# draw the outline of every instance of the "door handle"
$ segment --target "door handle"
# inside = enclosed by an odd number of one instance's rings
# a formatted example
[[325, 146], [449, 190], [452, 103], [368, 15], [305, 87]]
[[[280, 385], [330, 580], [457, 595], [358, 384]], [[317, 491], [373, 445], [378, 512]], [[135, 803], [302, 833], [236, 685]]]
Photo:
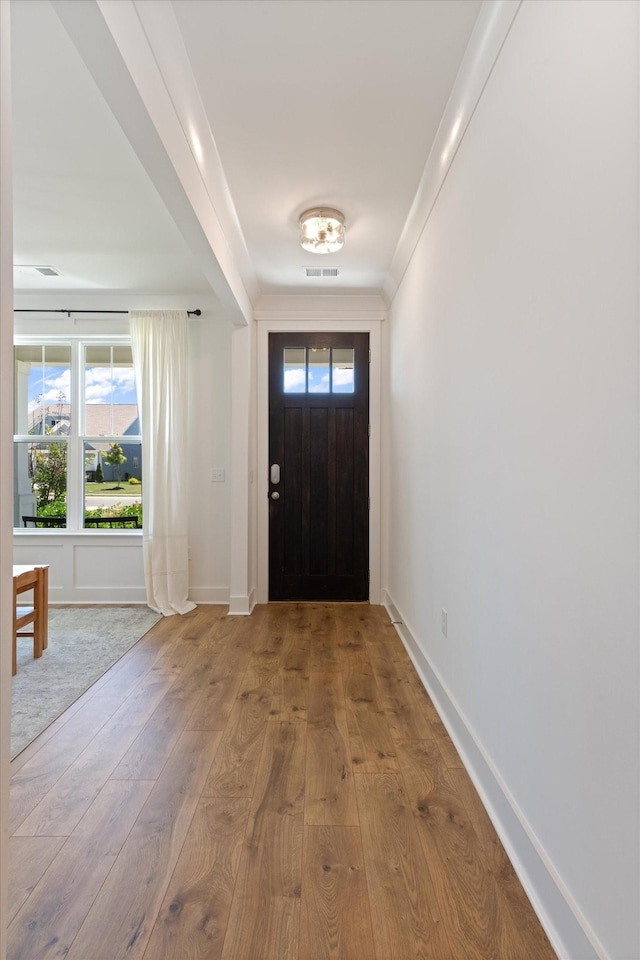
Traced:
[[280, 497], [280, 495], [278, 491], [273, 491], [271, 494], [271, 499], [274, 500], [278, 500]]
[[272, 484], [278, 484], [280, 481], [280, 464], [275, 463], [271, 465], [270, 472], [270, 479]]

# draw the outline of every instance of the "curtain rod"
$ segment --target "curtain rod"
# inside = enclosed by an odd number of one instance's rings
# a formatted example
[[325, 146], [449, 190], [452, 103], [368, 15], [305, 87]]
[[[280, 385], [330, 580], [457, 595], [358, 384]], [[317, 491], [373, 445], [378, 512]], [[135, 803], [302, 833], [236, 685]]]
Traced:
[[[127, 314], [131, 311], [123, 310], [87, 310], [73, 309], [69, 310], [65, 309], [55, 309], [49, 310], [42, 308], [17, 308], [12, 311], [15, 312], [59, 313], [67, 314], [69, 318], [73, 313], [88, 314]], [[202, 311], [199, 308], [191, 311], [187, 311], [188, 315], [201, 316]]]

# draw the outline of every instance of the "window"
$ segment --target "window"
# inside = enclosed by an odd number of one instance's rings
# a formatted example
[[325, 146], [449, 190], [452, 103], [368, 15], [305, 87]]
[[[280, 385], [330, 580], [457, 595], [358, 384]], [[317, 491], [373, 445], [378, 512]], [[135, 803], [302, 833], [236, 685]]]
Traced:
[[138, 528], [142, 526], [141, 441], [131, 348], [127, 339], [100, 340], [60, 339], [44, 342], [26, 338], [15, 345], [14, 429], [14, 526], [40, 529], [64, 527], [71, 530], [87, 528], [99, 530]]
[[284, 351], [284, 380], [283, 387], [285, 393], [354, 393], [354, 348], [302, 347], [286, 347]]

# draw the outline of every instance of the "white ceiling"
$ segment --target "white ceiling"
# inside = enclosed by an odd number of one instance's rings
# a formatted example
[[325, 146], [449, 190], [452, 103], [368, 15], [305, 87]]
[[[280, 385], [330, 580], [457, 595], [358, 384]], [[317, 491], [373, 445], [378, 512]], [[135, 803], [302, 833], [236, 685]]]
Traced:
[[[304, 277], [304, 265], [340, 267], [338, 279], [320, 281], [322, 292], [380, 293], [480, 7], [480, 0], [173, 0], [173, 9], [209, 127], [216, 146], [250, 260], [262, 293], [318, 292], [318, 283]], [[15, 263], [53, 265], [63, 276], [47, 279], [16, 273], [16, 291], [76, 290], [162, 294], [211, 292], [190, 250], [48, 0], [13, 0], [15, 175]], [[347, 220], [344, 250], [322, 257], [301, 251], [296, 225], [302, 210], [320, 203], [340, 208]]]
[[136, 292], [166, 294], [206, 292], [209, 288], [178, 231], [48, 0], [11, 0], [14, 152], [14, 264], [51, 265], [62, 274], [57, 278], [46, 278], [16, 269], [15, 290]]

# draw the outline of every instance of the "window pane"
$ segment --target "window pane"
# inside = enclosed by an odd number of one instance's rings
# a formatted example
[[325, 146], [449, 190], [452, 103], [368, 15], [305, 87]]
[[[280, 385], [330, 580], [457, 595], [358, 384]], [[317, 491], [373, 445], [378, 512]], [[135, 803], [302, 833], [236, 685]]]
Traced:
[[14, 404], [15, 434], [27, 434], [68, 436], [70, 432], [70, 347], [66, 345], [26, 346], [15, 347], [15, 399]]
[[84, 441], [84, 454], [85, 483], [84, 488], [84, 526], [99, 529], [125, 528], [129, 526], [142, 525], [141, 443], [137, 440], [130, 443]]
[[[49, 440], [42, 438], [36, 442], [18, 441], [14, 443], [14, 526], [21, 528], [24, 524], [23, 517], [40, 517], [57, 518], [57, 522], [53, 519], [46, 525], [66, 526], [67, 463], [67, 444], [65, 440]], [[33, 526], [32, 521], [27, 521], [26, 526]]]
[[332, 353], [333, 370], [332, 383], [332, 388], [334, 393], [354, 393], [354, 348], [333, 348]]
[[329, 348], [310, 348], [309, 353], [308, 384], [308, 389], [310, 393], [330, 393], [330, 352]]
[[112, 346], [108, 345], [92, 345], [85, 348], [84, 390], [85, 436], [123, 436], [127, 434], [140, 435], [131, 345]]
[[285, 393], [306, 393], [306, 348], [284, 348], [284, 383], [283, 385]]

